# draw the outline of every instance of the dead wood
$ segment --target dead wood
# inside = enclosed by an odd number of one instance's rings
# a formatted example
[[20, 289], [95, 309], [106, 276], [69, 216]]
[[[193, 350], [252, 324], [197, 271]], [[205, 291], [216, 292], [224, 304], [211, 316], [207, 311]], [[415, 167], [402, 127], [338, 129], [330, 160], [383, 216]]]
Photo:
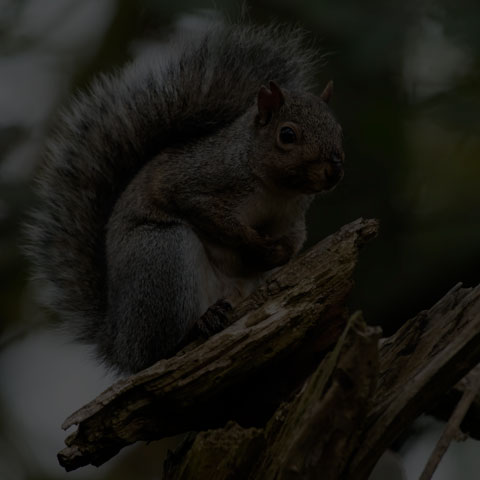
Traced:
[[357, 479], [366, 479], [383, 452], [411, 423], [417, 416], [430, 409], [437, 399], [447, 392], [474, 367], [480, 362], [480, 285], [475, 288], [462, 288], [458, 284], [429, 310], [422, 312], [404, 324], [397, 333], [383, 341], [380, 350], [380, 368], [378, 388], [367, 421], [368, 426], [362, 434], [361, 446], [352, 459], [348, 474]]
[[[401, 435], [418, 416], [429, 409], [436, 398], [440, 397], [480, 362], [480, 285], [474, 289], [466, 289], [456, 286], [428, 311], [422, 312], [408, 322], [393, 336], [380, 341], [378, 357], [376, 351], [378, 332], [364, 326], [356, 316], [352, 318], [333, 352], [324, 359], [293, 400], [280, 406], [266, 426], [262, 435], [257, 431], [258, 438], [262, 439], [262, 450], [244, 461], [250, 466], [250, 474], [242, 476], [251, 480], [276, 479], [292, 480], [321, 478], [366, 480], [380, 457], [393, 441]], [[221, 444], [224, 432], [220, 429], [213, 434]], [[203, 479], [209, 477], [179, 476], [183, 480]], [[187, 467], [192, 460], [186, 457], [179, 463]], [[221, 478], [230, 479], [238, 478], [225, 473]], [[167, 479], [178, 479], [167, 475]], [[247, 466], [242, 465], [243, 473]]]
[[[456, 385], [437, 400], [436, 400], [427, 413], [437, 418], [446, 422], [448, 421], [452, 413], [469, 387], [466, 384], [465, 378], [456, 384]], [[480, 440], [480, 395], [477, 395], [473, 400], [459, 428], [463, 433], [476, 440]]]
[[463, 394], [461, 398], [453, 412], [424, 469], [419, 480], [430, 480], [450, 444], [453, 440], [458, 439], [461, 433], [460, 429], [460, 425], [466, 413], [480, 390], [480, 365], [478, 365], [463, 379], [466, 386]]
[[68, 471], [89, 463], [100, 466], [123, 447], [139, 440], [152, 440], [188, 431], [200, 432], [167, 463], [165, 478], [173, 480], [208, 479], [292, 480], [317, 478], [365, 480], [382, 454], [420, 414], [430, 411], [472, 369], [480, 362], [480, 287], [466, 288], [457, 285], [429, 310], [419, 313], [391, 337], [378, 341], [379, 331], [363, 324], [360, 313], [353, 315], [347, 325], [346, 297], [352, 285], [352, 275], [358, 256], [358, 248], [377, 233], [377, 222], [361, 219], [346, 226], [270, 276], [266, 284], [236, 308], [237, 321], [229, 328], [201, 344], [195, 344], [172, 358], [161, 361], [143, 372], [118, 382], [65, 421], [64, 429], [77, 424], [77, 429], [66, 439], [67, 447], [59, 453], [59, 461]]
[[307, 380], [303, 388], [296, 398], [281, 409], [273, 416], [266, 428], [267, 446], [260, 465], [252, 473], [252, 478], [288, 480], [317, 480], [321, 471], [323, 479], [337, 478], [343, 471], [359, 439], [358, 434], [362, 429], [376, 387], [378, 374], [378, 342], [381, 332], [380, 328], [366, 327], [360, 313], [352, 316], [343, 334], [333, 351]]
[[335, 343], [346, 323], [346, 298], [352, 286], [352, 274], [357, 261], [359, 247], [376, 235], [378, 228], [377, 221], [359, 219], [330, 236], [272, 275], [267, 282], [236, 309], [238, 321], [232, 326], [193, 349], [169, 359], [163, 360], [132, 377], [119, 381], [94, 400], [69, 417], [63, 424], [64, 429], [77, 424], [77, 430], [66, 439], [67, 447], [59, 453], [59, 461], [68, 471], [87, 464], [100, 465], [116, 454], [121, 448], [138, 440], [153, 440], [192, 430], [204, 430], [224, 425], [230, 419], [254, 425], [263, 421], [271, 415], [282, 399], [303, 382], [317, 365], [325, 350]]
[[[203, 432], [196, 437], [191, 448], [182, 456], [170, 460], [165, 471], [165, 479], [187, 480], [208, 479], [214, 474], [215, 480], [243, 480], [247, 479], [278, 480], [318, 479], [321, 471], [323, 479], [336, 478], [343, 470], [351, 452], [355, 450], [361, 429], [377, 381], [379, 329], [366, 326], [359, 313], [351, 317], [344, 332], [332, 353], [327, 356], [309, 378], [299, 393], [291, 401], [281, 404], [264, 429], [244, 429], [230, 422], [225, 428]], [[246, 443], [251, 448], [246, 455]], [[365, 361], [359, 362], [358, 357]]]

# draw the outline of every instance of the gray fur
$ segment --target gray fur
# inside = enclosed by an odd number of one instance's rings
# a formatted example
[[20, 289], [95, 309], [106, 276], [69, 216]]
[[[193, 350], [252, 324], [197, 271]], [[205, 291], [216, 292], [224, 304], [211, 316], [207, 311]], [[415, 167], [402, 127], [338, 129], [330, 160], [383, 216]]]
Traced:
[[[273, 79], [287, 90], [308, 92], [314, 55], [302, 46], [302, 32], [275, 27], [263, 28], [239, 25], [215, 26], [201, 38], [179, 44], [168, 60], [151, 58], [132, 64], [115, 75], [100, 77], [87, 93], [81, 94], [63, 116], [55, 137], [50, 142], [38, 183], [39, 205], [29, 225], [29, 251], [35, 265], [36, 277], [42, 281], [48, 294], [45, 303], [60, 313], [74, 330], [79, 340], [96, 345], [99, 356], [109, 365], [126, 372], [136, 371], [173, 352], [175, 347], [214, 298], [236, 290], [249, 291], [261, 276], [260, 271], [251, 276], [252, 282], [243, 289], [243, 278], [228, 288], [228, 267], [219, 275], [217, 266], [231, 259], [233, 276], [241, 276], [240, 257], [232, 257], [223, 250], [238, 247], [242, 242], [231, 232], [213, 242], [216, 219], [196, 220], [198, 204], [203, 202], [202, 209], [217, 208], [211, 190], [223, 190], [233, 211], [239, 203], [249, 210], [247, 192], [255, 190], [256, 168], [249, 159], [249, 143], [255, 141], [251, 127], [254, 116], [253, 105], [260, 86]], [[290, 202], [291, 218], [279, 231], [295, 229], [295, 252], [305, 238], [304, 214], [311, 197], [305, 195]], [[155, 177], [160, 176], [160, 187], [148, 175], [150, 167]], [[260, 201], [276, 203], [280, 197]], [[155, 190], [150, 199], [149, 189]]]

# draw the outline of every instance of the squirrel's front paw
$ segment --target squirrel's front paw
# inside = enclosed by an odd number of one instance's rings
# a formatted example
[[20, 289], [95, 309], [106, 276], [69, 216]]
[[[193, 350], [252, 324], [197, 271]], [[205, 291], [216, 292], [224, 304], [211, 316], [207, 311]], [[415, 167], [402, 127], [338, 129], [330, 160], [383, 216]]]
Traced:
[[292, 243], [288, 237], [284, 236], [277, 239], [266, 239], [260, 249], [255, 252], [255, 263], [260, 265], [266, 270], [272, 269], [284, 265], [292, 258], [294, 251]]
[[292, 258], [294, 250], [290, 240], [288, 237], [284, 236], [285, 237], [281, 237], [274, 242], [270, 251], [270, 258], [271, 264], [275, 267], [281, 266], [285, 264]]
[[196, 324], [196, 328], [202, 336], [209, 337], [216, 333], [217, 333], [233, 323], [233, 319], [231, 313], [233, 309], [231, 304], [228, 301], [221, 299], [209, 307], [206, 312], [202, 315]]

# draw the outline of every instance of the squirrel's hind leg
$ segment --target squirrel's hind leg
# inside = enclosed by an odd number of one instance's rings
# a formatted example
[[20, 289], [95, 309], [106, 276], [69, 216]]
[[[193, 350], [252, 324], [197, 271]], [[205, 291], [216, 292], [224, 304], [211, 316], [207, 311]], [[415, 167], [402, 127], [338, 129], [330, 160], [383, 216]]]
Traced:
[[[207, 292], [204, 275], [209, 265], [203, 246], [197, 236], [189, 227], [179, 223], [170, 225], [148, 224], [140, 225], [126, 232], [113, 242], [109, 242], [108, 263], [108, 310], [109, 352], [105, 356], [123, 372], [135, 372], [147, 367], [159, 360], [175, 353], [185, 336], [212, 301]], [[205, 263], [205, 270], [199, 269], [201, 263]]]

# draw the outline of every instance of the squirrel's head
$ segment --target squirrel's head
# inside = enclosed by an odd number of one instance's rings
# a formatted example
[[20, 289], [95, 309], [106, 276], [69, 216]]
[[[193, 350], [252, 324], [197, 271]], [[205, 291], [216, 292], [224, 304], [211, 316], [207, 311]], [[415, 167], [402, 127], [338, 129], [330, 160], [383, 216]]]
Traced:
[[299, 94], [283, 90], [274, 82], [269, 82], [269, 88], [262, 86], [258, 92], [255, 120], [255, 133], [256, 137], [254, 157], [259, 164], [260, 175], [266, 180], [279, 187], [304, 193], [315, 193], [332, 189], [343, 177], [344, 154], [342, 144], [342, 130], [328, 106], [333, 92], [333, 83], [329, 82], [320, 97], [304, 93]]

